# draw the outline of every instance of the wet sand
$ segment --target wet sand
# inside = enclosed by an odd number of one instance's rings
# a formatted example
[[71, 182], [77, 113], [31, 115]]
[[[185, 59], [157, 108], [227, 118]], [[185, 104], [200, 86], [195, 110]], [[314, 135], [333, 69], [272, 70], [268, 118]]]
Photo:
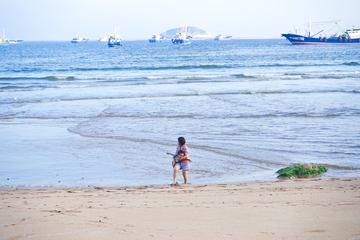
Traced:
[[313, 179], [231, 184], [193, 185], [175, 187], [163, 186], [125, 188], [81, 188], [55, 189], [51, 188], [41, 189], [0, 189], [0, 239], [150, 239], [337, 239], [360, 239], [360, 178], [322, 179]]

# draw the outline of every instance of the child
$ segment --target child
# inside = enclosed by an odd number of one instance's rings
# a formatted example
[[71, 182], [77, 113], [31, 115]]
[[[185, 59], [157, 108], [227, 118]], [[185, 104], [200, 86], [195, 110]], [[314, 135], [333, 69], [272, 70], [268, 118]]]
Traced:
[[169, 155], [172, 155], [173, 157], [172, 164], [173, 168], [177, 163], [181, 163], [180, 162], [179, 158], [182, 158], [182, 160], [187, 160], [191, 162], [193, 161], [191, 159], [187, 159], [183, 158], [185, 157], [185, 155], [184, 151], [180, 150], [180, 152], [179, 150], [177, 154], [166, 153]]
[[174, 168], [175, 164], [179, 162], [179, 154], [180, 150], [177, 154], [172, 154], [168, 152], [168, 153], [166, 154], [171, 155], [173, 156], [172, 165]]

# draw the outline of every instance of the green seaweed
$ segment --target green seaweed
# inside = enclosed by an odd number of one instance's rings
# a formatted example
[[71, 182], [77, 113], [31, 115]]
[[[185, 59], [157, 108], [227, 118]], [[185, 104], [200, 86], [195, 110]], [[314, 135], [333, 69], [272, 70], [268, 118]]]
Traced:
[[299, 178], [310, 177], [315, 176], [328, 171], [328, 169], [322, 166], [315, 164], [308, 164], [300, 165], [302, 164], [298, 164], [291, 167], [282, 168], [275, 173], [279, 173], [278, 178], [280, 177], [295, 178], [295, 177]]

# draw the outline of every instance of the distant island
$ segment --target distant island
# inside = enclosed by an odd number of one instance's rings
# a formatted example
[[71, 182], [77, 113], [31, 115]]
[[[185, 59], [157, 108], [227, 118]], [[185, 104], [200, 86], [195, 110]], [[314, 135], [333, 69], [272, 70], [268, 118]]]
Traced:
[[[215, 37], [208, 32], [202, 29], [197, 27], [190, 26], [188, 27], [187, 28], [187, 34], [192, 36], [194, 40], [195, 39], [210, 39]], [[170, 39], [174, 38], [177, 33], [181, 31], [181, 27], [177, 28], [176, 28], [168, 30], [165, 32], [161, 33], [161, 35], [165, 35], [169, 37], [167, 38]]]

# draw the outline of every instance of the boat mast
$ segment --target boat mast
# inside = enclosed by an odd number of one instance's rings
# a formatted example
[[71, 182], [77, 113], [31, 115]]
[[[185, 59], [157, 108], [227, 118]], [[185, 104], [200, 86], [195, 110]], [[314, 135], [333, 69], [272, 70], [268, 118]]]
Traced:
[[309, 23], [308, 27], [309, 31], [309, 38], [311, 35], [311, 16], [309, 19]]

